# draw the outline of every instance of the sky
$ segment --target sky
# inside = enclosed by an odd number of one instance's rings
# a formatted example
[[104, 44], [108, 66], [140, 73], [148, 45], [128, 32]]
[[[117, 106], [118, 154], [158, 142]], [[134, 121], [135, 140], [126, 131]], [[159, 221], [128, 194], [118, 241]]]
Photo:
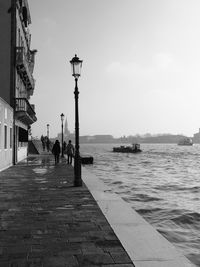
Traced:
[[67, 119], [69, 131], [74, 133], [75, 121], [74, 79], [71, 72], [70, 60], [76, 55], [83, 61], [81, 76], [78, 81], [79, 95], [79, 117], [80, 135], [110, 134], [116, 137], [147, 133], [156, 134], [161, 133], [182, 134], [190, 136], [199, 131], [200, 123], [200, 0], [194, 0], [39, 0], [29, 0], [29, 5], [32, 23], [30, 29], [32, 35], [31, 44], [31, 49], [37, 49], [34, 76], [36, 83], [34, 93], [30, 100], [31, 104], [35, 104], [37, 122], [32, 125], [32, 133], [34, 137], [46, 135], [47, 129], [46, 125], [50, 123], [50, 137], [55, 137], [61, 130], [61, 123], [60, 114], [64, 113]]

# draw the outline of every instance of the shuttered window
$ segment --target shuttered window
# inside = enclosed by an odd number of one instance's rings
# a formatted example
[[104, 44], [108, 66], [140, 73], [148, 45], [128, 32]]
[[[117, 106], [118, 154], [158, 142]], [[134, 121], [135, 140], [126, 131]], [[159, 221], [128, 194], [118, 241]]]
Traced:
[[7, 149], [7, 125], [4, 125], [4, 149]]

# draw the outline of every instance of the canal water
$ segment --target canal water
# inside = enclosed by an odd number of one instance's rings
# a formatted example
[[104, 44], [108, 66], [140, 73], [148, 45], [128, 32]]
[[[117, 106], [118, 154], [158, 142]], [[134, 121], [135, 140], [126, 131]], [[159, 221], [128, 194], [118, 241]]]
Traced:
[[200, 266], [200, 145], [186, 146], [179, 146], [175, 144], [141, 144], [142, 153], [133, 154], [115, 153], [112, 152], [112, 147], [118, 145], [110, 144], [82, 144], [80, 150], [82, 154], [91, 154], [94, 158], [94, 165], [84, 165], [108, 186], [114, 192], [118, 194], [152, 225], [192, 262], [197, 266]]

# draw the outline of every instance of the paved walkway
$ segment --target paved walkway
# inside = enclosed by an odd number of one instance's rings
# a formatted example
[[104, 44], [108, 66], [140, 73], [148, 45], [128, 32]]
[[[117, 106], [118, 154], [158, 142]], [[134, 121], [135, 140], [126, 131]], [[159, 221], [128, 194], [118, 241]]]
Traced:
[[0, 172], [0, 267], [71, 267], [75, 266], [88, 267], [94, 266], [115, 267], [133, 267], [134, 265], [127, 254], [91, 195], [86, 186], [78, 187], [73, 187], [73, 168], [64, 161], [55, 166], [53, 155], [39, 155], [32, 156], [17, 165]]

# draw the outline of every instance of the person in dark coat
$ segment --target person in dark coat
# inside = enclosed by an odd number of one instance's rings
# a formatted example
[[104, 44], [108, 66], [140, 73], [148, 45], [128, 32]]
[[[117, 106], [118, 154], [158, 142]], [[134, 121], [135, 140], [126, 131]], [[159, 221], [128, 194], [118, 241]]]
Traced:
[[66, 147], [67, 145], [65, 141], [63, 143], [63, 150], [64, 154], [66, 151]]
[[41, 139], [43, 151], [45, 151], [45, 139], [43, 135], [42, 134]]
[[46, 142], [47, 152], [49, 152], [50, 146], [50, 141], [48, 137], [46, 137]]
[[72, 164], [72, 158], [74, 155], [74, 147], [71, 142], [71, 141], [70, 139], [67, 145], [66, 150], [66, 151], [68, 158], [67, 162], [68, 160], [68, 164]]
[[54, 153], [55, 160], [55, 164], [59, 163], [59, 158], [61, 149], [60, 148], [60, 144], [58, 140], [56, 140], [54, 144], [52, 150], [53, 155]]

